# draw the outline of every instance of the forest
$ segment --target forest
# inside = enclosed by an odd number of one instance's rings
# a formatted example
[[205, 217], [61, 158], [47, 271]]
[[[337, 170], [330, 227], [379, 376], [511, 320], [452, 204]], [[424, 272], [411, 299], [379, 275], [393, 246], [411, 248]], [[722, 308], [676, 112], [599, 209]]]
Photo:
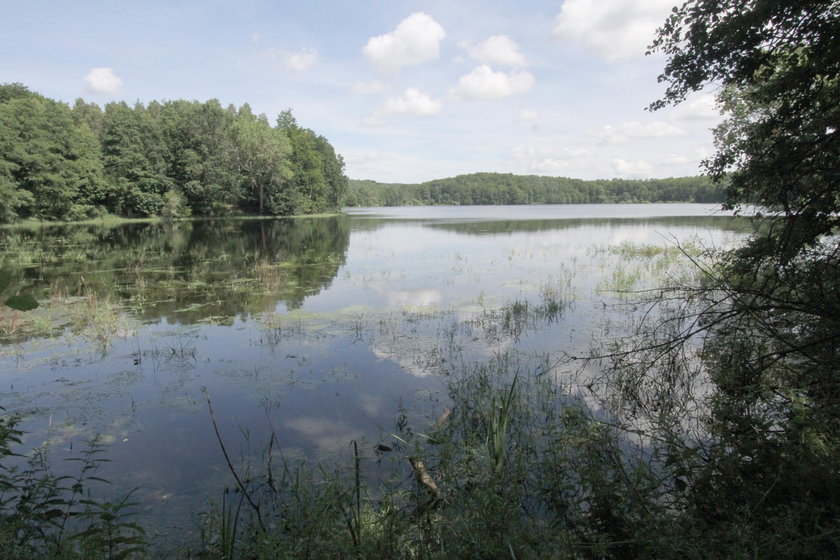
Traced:
[[0, 210], [0, 224], [26, 219], [76, 221], [110, 215], [129, 218], [163, 217], [169, 218], [245, 215], [282, 216], [336, 211], [344, 206], [559, 204], [647, 202], [723, 202], [725, 188], [705, 177], [634, 180], [628, 179], [594, 180], [492, 173], [477, 173], [413, 184], [389, 184], [366, 180], [347, 180], [342, 157], [325, 138], [298, 124], [290, 109], [278, 115], [273, 126], [264, 114], [255, 115], [249, 105], [223, 107], [217, 99], [201, 102], [181, 100], [144, 103], [110, 102], [103, 107], [78, 98], [72, 107], [33, 92], [21, 83], [0, 84], [0, 197], [5, 203]]
[[29, 218], [41, 220], [80, 220], [108, 214], [124, 217], [209, 217], [231, 215], [264, 215], [275, 216], [318, 213], [340, 209], [347, 186], [343, 160], [325, 138], [299, 125], [289, 109], [279, 114], [273, 126], [265, 115], [254, 115], [249, 105], [223, 107], [215, 98], [205, 102], [181, 100], [143, 103], [110, 102], [103, 107], [78, 98], [72, 107], [36, 93], [19, 83], [0, 85], [0, 201], [0, 223]]
[[475, 173], [416, 184], [394, 184], [371, 181], [351, 180], [345, 204], [349, 206], [458, 205], [582, 204], [605, 203], [689, 202], [718, 203], [725, 201], [725, 187], [703, 176], [659, 179], [633, 179], [587, 180], [569, 178], [495, 173]]

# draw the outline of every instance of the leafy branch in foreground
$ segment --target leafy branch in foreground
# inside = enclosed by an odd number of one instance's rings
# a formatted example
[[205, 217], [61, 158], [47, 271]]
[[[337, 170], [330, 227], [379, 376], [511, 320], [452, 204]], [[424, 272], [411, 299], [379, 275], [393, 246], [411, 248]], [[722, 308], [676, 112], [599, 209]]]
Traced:
[[605, 359], [600, 394], [624, 427], [643, 431], [651, 441], [662, 442], [667, 470], [679, 476], [679, 524], [686, 543], [706, 541], [703, 557], [828, 558], [840, 555], [840, 395], [838, 363], [840, 340], [840, 189], [840, 137], [837, 130], [840, 119], [840, 12], [835, 1], [691, 0], [674, 9], [652, 46], [670, 58], [660, 79], [669, 85], [664, 97], [650, 106], [659, 109], [709, 85], [719, 86], [718, 103], [727, 115], [715, 132], [717, 154], [703, 164], [714, 181], [728, 180], [727, 207], [740, 209], [757, 204], [757, 232], [740, 248], [720, 253], [703, 271], [705, 277], [699, 285], [663, 290], [646, 303], [658, 313], [648, 313], [634, 336], [599, 354]]

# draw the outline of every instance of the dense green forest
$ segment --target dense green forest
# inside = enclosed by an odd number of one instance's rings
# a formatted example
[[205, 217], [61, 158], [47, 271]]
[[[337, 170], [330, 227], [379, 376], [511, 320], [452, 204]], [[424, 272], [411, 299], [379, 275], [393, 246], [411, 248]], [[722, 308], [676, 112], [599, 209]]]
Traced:
[[287, 215], [315, 213], [339, 209], [347, 187], [343, 160], [324, 137], [298, 125], [290, 110], [281, 113], [273, 127], [265, 115], [255, 115], [248, 105], [223, 107], [216, 99], [204, 102], [180, 100], [129, 105], [124, 102], [110, 102], [103, 107], [78, 99], [72, 107], [33, 92], [20, 83], [0, 85], [0, 201], [0, 223], [25, 218], [48, 220], [79, 220], [109, 213], [123, 217], [253, 215]]
[[704, 177], [692, 177], [638, 180], [629, 179], [589, 180], [555, 177], [493, 173], [475, 173], [416, 184], [393, 184], [364, 180], [351, 180], [345, 204], [349, 206], [458, 205], [580, 204], [591, 203], [672, 202], [696, 202], [715, 203], [724, 201], [725, 188]]
[[103, 107], [78, 99], [72, 107], [38, 94], [19, 83], [0, 85], [0, 200], [0, 223], [29, 218], [45, 220], [78, 220], [109, 214], [125, 217], [161, 217], [308, 214], [340, 209], [341, 205], [354, 206], [611, 203], [616, 202], [723, 202], [725, 189], [704, 177], [639, 180], [594, 180], [487, 173], [478, 173], [414, 184], [388, 184], [365, 180], [347, 180], [342, 158], [324, 137], [298, 125], [290, 110], [279, 115], [273, 127], [265, 115], [255, 115], [248, 105], [222, 107], [218, 100], [137, 103], [111, 102]]

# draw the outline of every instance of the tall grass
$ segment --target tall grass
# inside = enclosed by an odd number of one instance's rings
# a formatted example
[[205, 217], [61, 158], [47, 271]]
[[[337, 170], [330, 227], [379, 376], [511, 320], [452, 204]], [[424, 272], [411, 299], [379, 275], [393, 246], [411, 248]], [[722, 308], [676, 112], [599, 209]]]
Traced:
[[22, 445], [23, 432], [17, 428], [19, 420], [16, 416], [0, 417], [0, 556], [5, 560], [28, 560], [42, 558], [70, 559], [99, 558], [116, 560], [144, 556], [148, 548], [144, 529], [132, 521], [135, 504], [130, 501], [131, 493], [109, 500], [98, 497], [95, 491], [109, 482], [97, 474], [101, 465], [109, 460], [103, 456], [104, 448], [96, 438], [91, 439], [80, 455], [65, 460], [76, 465], [75, 475], [56, 475], [50, 462], [48, 448], [38, 448], [26, 458], [18, 450]]
[[346, 461], [331, 465], [290, 464], [273, 448], [262, 465], [232, 466], [240, 495], [235, 517], [224, 502], [205, 517], [203, 555], [215, 558], [623, 558], [651, 545], [651, 514], [667, 521], [666, 505], [661, 500], [657, 459], [637, 448], [586, 407], [584, 401], [563, 389], [558, 368], [547, 362], [507, 351], [485, 362], [446, 370], [450, 410], [436, 425], [414, 425], [404, 412], [377, 446], [351, 442]]

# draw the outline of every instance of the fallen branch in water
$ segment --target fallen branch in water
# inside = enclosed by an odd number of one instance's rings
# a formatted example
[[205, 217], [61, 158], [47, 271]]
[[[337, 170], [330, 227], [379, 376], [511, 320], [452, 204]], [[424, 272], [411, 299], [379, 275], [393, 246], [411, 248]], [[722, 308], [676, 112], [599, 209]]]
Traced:
[[428, 492], [432, 497], [435, 503], [443, 498], [442, 493], [429, 473], [422, 459], [415, 457], [407, 457], [410, 463], [414, 472], [415, 477], [419, 484], [426, 488]]

